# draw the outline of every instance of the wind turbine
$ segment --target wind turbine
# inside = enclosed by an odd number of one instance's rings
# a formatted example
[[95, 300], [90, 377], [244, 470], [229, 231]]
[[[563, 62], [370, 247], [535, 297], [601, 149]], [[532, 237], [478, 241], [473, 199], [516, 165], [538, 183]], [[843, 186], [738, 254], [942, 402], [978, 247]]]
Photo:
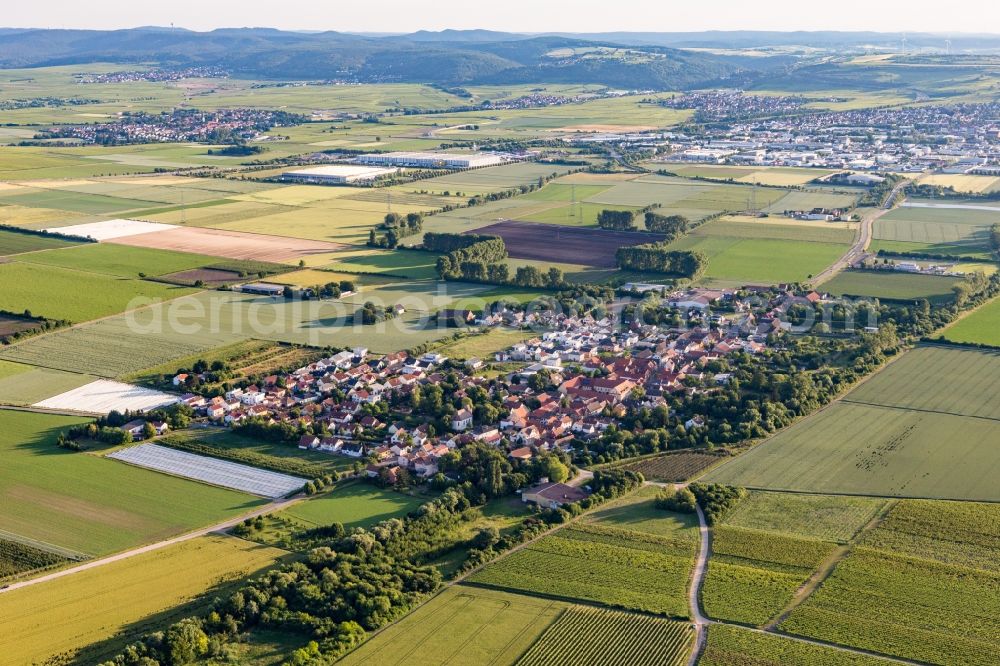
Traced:
[[902, 54], [904, 57], [906, 54], [906, 50], [907, 38], [905, 33], [904, 32], [901, 40], [901, 44]]
[[949, 34], [949, 37], [945, 40], [946, 54], [950, 56], [952, 45], [952, 41]]

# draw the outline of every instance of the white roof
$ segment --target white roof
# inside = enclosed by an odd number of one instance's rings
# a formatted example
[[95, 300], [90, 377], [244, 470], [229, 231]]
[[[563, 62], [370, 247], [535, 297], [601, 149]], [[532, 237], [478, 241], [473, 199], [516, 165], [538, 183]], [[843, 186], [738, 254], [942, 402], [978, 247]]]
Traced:
[[331, 165], [323, 165], [297, 170], [287, 172], [288, 175], [307, 177], [313, 176], [320, 177], [376, 177], [380, 175], [385, 175], [396, 172], [395, 168], [376, 167], [348, 164], [333, 164]]

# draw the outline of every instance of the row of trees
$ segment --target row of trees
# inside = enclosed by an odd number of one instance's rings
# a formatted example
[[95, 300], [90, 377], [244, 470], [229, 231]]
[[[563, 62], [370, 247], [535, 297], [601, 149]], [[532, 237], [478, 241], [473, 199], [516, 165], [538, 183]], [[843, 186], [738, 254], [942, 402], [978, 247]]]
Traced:
[[602, 229], [620, 231], [633, 231], [636, 229], [635, 222], [636, 212], [631, 210], [618, 210], [604, 209], [598, 214], [597, 219], [598, 226]]
[[703, 272], [707, 265], [707, 256], [697, 251], [683, 251], [669, 250], [665, 244], [654, 243], [634, 246], [622, 246], [616, 252], [616, 261], [619, 269], [662, 273], [694, 279]]
[[667, 216], [648, 211], [645, 215], [645, 226], [648, 231], [665, 235], [666, 237], [662, 242], [669, 243], [683, 235], [689, 230], [690, 222], [686, 217], [679, 215], [671, 215]]
[[[467, 273], [480, 272], [483, 278], [488, 275], [492, 266], [501, 265], [506, 266], [505, 262], [508, 256], [506, 247], [502, 238], [493, 236], [477, 236], [478, 241], [449, 251], [438, 258], [436, 267], [440, 279], [453, 279], [460, 278]], [[444, 241], [445, 246], [454, 241]], [[493, 273], [503, 269], [493, 268]]]
[[[367, 246], [392, 249], [398, 246], [400, 239], [417, 234], [422, 231], [423, 215], [415, 212], [409, 213], [405, 216], [391, 212], [386, 214], [383, 223], [377, 228], [371, 228]], [[384, 231], [383, 235], [379, 236], [378, 231]]]

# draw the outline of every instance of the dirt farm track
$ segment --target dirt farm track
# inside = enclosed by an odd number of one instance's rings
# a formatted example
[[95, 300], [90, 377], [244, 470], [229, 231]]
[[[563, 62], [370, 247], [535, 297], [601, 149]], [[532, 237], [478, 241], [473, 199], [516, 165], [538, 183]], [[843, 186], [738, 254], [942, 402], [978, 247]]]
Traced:
[[524, 259], [583, 265], [604, 268], [616, 267], [615, 255], [618, 248], [655, 242], [663, 239], [662, 235], [643, 232], [606, 231], [601, 229], [568, 227], [552, 224], [516, 222], [502, 222], [474, 230], [475, 234], [499, 236], [503, 239], [511, 258]]

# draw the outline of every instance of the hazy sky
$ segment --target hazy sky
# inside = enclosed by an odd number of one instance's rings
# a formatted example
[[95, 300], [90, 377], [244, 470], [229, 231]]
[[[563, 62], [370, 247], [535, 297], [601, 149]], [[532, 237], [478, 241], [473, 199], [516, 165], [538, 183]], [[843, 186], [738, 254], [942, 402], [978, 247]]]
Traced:
[[111, 28], [173, 24], [195, 30], [207, 30], [219, 27], [261, 26], [288, 29], [401, 32], [423, 29], [480, 28], [525, 32], [563, 31], [584, 32], [611, 31], [638, 31], [755, 30], [874, 30], [884, 32], [1000, 32], [1000, 4], [993, 0], [951, 0], [945, 3], [920, 0], [836, 0], [832, 2], [810, 2], [802, 0], [583, 0], [374, 0], [300, 0], [284, 3], [261, 0], [51, 0], [39, 2], [8, 2], [0, 14], [0, 27]]

